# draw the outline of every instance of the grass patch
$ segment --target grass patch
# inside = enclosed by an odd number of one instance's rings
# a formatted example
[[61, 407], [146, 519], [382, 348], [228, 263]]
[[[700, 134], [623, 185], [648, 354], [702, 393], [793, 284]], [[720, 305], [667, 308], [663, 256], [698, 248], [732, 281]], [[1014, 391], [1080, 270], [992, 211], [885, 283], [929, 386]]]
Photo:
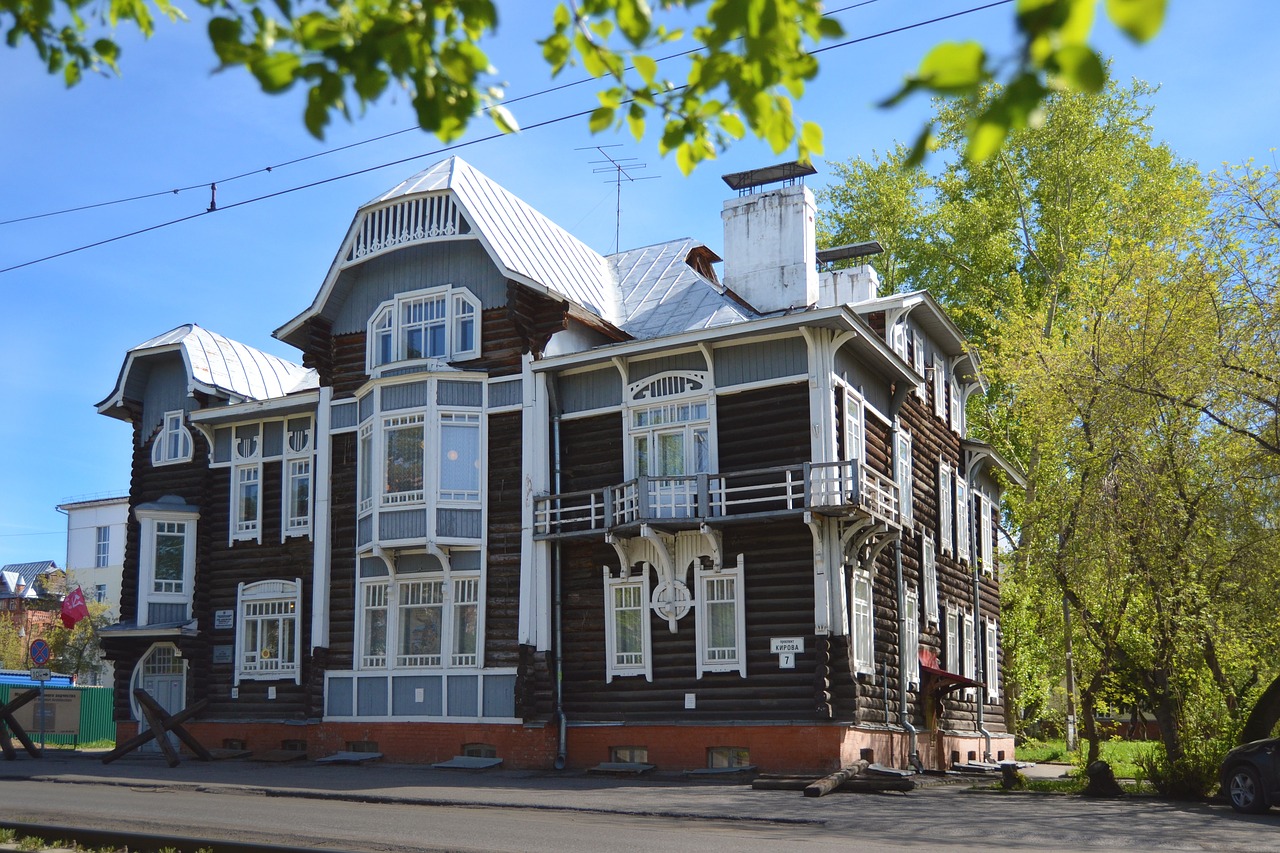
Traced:
[[[1100, 745], [1100, 758], [1110, 764], [1117, 778], [1144, 780], [1145, 774], [1140, 767], [1139, 758], [1155, 746], [1152, 742], [1117, 740], [1104, 740]], [[1016, 760], [1040, 763], [1051, 762], [1067, 762], [1083, 768], [1085, 752], [1068, 752], [1064, 740], [1035, 741], [1029, 740], [1015, 749]]]

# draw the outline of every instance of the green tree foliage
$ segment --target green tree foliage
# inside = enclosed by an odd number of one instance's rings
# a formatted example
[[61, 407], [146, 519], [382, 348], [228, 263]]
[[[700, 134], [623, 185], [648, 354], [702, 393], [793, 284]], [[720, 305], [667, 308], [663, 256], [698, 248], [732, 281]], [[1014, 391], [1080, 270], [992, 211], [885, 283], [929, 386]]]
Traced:
[[[1274, 423], [1263, 389], [1276, 351], [1265, 346], [1277, 329], [1270, 303], [1253, 295], [1267, 275], [1244, 276], [1223, 260], [1233, 248], [1263, 270], [1267, 240], [1232, 224], [1224, 198], [1260, 198], [1258, 169], [1210, 181], [1154, 141], [1146, 121], [1151, 89], [1139, 83], [1088, 93], [1053, 93], [1045, 100], [1043, 125], [1015, 129], [1002, 149], [981, 163], [964, 159], [970, 116], [983, 113], [1004, 96], [994, 88], [971, 103], [939, 102], [933, 123], [949, 156], [934, 173], [903, 172], [912, 152], [903, 147], [840, 167], [843, 182], [826, 192], [820, 233], [833, 243], [876, 238], [887, 251], [874, 260], [888, 285], [898, 290], [926, 287], [939, 296], [981, 352], [992, 387], [985, 405], [970, 412], [970, 426], [1022, 465], [1031, 487], [1007, 507], [1020, 542], [1002, 590], [1013, 716], [1043, 708], [1062, 673], [1062, 600], [1070, 607], [1085, 729], [1097, 750], [1091, 710], [1104, 704], [1118, 709], [1137, 703], [1157, 713], [1169, 762], [1189, 761], [1187, 743], [1228, 737], [1239, 724], [1261, 682], [1276, 676], [1280, 618], [1268, 603], [1280, 578], [1274, 459], [1259, 453], [1256, 435]], [[1230, 376], [1251, 389], [1213, 411]], [[1223, 195], [1247, 176], [1250, 192]]]
[[88, 604], [89, 616], [80, 620], [70, 629], [65, 629], [60, 622], [48, 629], [45, 636], [50, 645], [54, 668], [61, 673], [74, 675], [79, 682], [102, 668], [103, 659], [99, 643], [99, 632], [112, 622], [107, 604], [94, 602]]
[[[748, 130], [780, 152], [792, 146], [801, 161], [823, 152], [820, 126], [796, 118], [793, 105], [819, 70], [814, 47], [842, 35], [840, 24], [824, 15], [818, 0], [568, 0], [555, 5], [541, 51], [555, 73], [577, 64], [598, 80], [599, 105], [588, 121], [593, 132], [625, 124], [639, 140], [652, 116], [661, 123], [660, 150], [673, 152], [685, 173]], [[267, 93], [278, 93], [299, 85], [308, 89], [304, 120], [309, 132], [319, 137], [335, 113], [351, 118], [351, 106], [373, 103], [394, 86], [406, 90], [420, 126], [447, 141], [457, 138], [482, 108], [504, 132], [518, 128], [515, 117], [502, 106], [497, 72], [481, 45], [499, 24], [499, 3], [487, 0], [193, 0], [209, 16], [208, 34], [222, 67], [244, 66]], [[1063, 89], [1098, 91], [1106, 77], [1103, 65], [1088, 43], [1098, 0], [1018, 0], [1016, 18], [1019, 43], [1006, 88], [974, 114], [963, 130], [969, 137], [968, 153], [980, 159], [995, 151], [1009, 129], [1034, 124], [1037, 107], [1049, 93]], [[0, 0], [0, 23], [10, 47], [28, 41], [46, 67], [74, 86], [86, 72], [117, 72], [121, 50], [113, 35], [118, 25], [132, 26], [149, 38], [158, 19], [187, 20], [176, 0]], [[918, 90], [961, 97], [972, 96], [1004, 65], [976, 43], [944, 43], [932, 50], [890, 104]], [[1106, 0], [1107, 16], [1137, 41], [1149, 38], [1161, 27], [1166, 0]], [[673, 72], [659, 65], [656, 55], [678, 41], [698, 48]], [[932, 125], [919, 138], [913, 157], [922, 156], [931, 139]]]
[[1, 613], [0, 618], [0, 668], [7, 669], [21, 669], [27, 665], [26, 656], [26, 645], [23, 638], [19, 635], [18, 628], [9, 617], [7, 613]]

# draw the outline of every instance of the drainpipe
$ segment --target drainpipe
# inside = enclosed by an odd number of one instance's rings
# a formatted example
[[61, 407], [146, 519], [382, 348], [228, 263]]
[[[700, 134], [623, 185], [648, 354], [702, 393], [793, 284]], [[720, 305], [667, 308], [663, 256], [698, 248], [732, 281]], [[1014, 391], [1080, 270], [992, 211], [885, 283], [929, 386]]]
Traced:
[[[984, 707], [987, 696], [985, 682], [990, 678], [990, 674], [986, 672], [986, 656], [982, 655], [983, 665], [984, 685], [978, 689], [978, 694], [976, 698], [976, 708], [977, 730], [983, 736], [985, 744], [983, 762], [991, 763], [991, 748], [992, 734], [984, 727]], [[973, 569], [973, 621], [974, 641], [973, 646], [975, 657], [979, 652], [979, 637], [985, 643], [985, 633], [980, 630], [981, 626], [980, 603], [981, 599], [980, 590], [980, 569], [975, 565]]]
[[[558, 770], [563, 770], [567, 763], [567, 723], [563, 702], [563, 623], [562, 592], [562, 565], [561, 544], [557, 539], [552, 547], [553, 609], [554, 677], [555, 714], [558, 725], [558, 746], [554, 766]], [[553, 457], [553, 493], [559, 495], [562, 490], [560, 417], [558, 413], [553, 416], [552, 425]], [[547, 384], [552, 406], [556, 406], [550, 378]]]
[[[902, 561], [902, 535], [894, 542], [894, 554], [898, 624], [899, 674], [898, 719], [909, 740], [908, 763], [920, 773], [923, 767], [918, 750], [918, 731], [910, 721], [905, 666], [903, 662], [906, 641], [905, 584]], [[890, 413], [893, 425], [890, 434], [890, 447], [891, 469], [896, 475], [898, 450], [899, 414], [907, 395], [912, 389], [904, 383], [895, 383], [890, 404]]]

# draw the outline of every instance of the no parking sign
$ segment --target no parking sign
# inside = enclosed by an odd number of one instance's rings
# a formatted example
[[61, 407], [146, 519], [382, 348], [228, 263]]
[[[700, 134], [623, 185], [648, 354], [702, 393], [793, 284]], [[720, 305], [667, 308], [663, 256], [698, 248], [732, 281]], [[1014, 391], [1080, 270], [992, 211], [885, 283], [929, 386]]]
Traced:
[[43, 666], [48, 663], [51, 657], [51, 650], [49, 644], [43, 639], [38, 638], [31, 643], [29, 651], [30, 659], [33, 664], [37, 666]]

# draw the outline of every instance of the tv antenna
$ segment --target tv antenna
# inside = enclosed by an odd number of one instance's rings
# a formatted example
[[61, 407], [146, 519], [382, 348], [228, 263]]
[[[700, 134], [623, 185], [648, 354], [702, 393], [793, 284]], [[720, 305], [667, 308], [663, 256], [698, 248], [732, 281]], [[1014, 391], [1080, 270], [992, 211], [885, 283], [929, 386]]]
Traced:
[[635, 162], [637, 157], [614, 157], [605, 149], [622, 147], [621, 144], [600, 146], [591, 146], [575, 149], [577, 150], [597, 150], [604, 159], [589, 161], [589, 165], [594, 166], [593, 174], [613, 174], [605, 183], [614, 183], [616, 199], [615, 206], [615, 237], [614, 252], [620, 251], [621, 189], [624, 180], [628, 182], [657, 179], [662, 176], [638, 176], [632, 173], [647, 168], [647, 164]]

